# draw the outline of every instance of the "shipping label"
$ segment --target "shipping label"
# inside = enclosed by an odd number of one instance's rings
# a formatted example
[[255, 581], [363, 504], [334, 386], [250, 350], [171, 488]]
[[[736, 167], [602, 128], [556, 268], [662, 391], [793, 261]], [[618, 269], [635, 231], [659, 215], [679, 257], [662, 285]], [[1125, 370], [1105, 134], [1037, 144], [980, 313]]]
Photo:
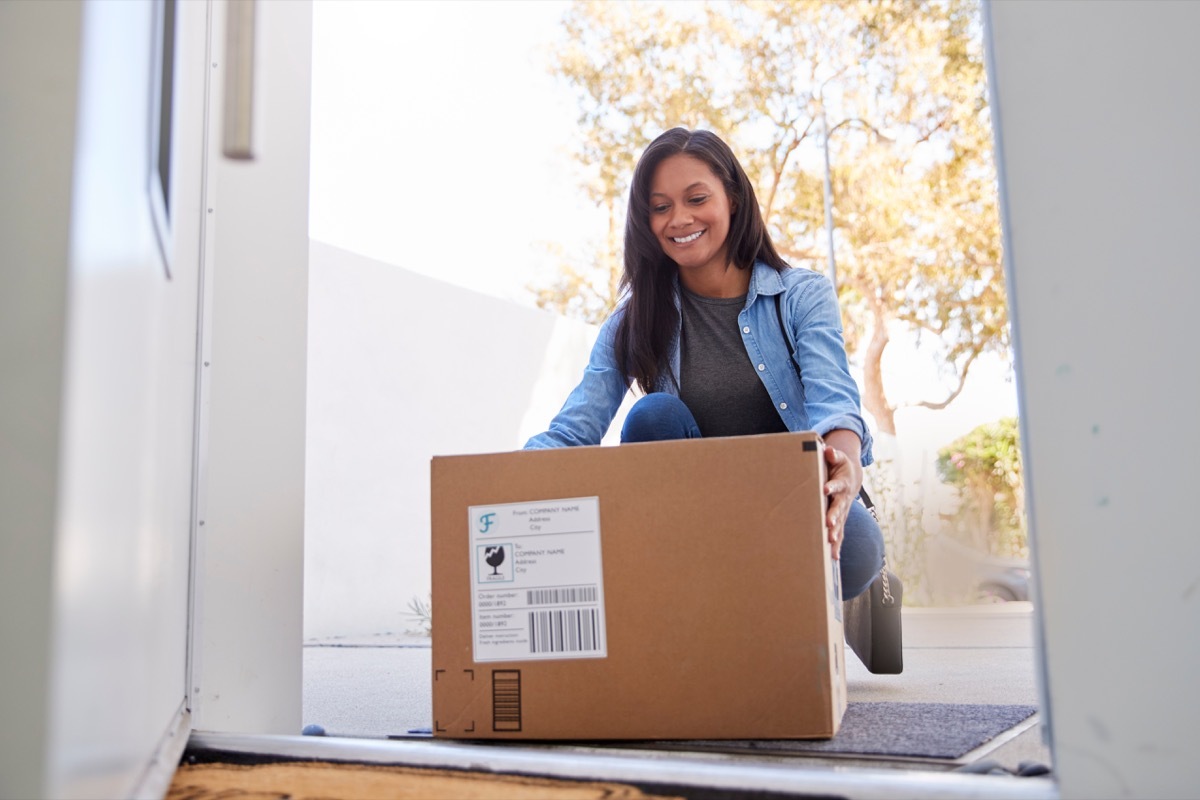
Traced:
[[600, 539], [599, 497], [584, 497], [469, 507], [469, 529], [474, 661], [478, 662], [607, 657], [607, 646]]

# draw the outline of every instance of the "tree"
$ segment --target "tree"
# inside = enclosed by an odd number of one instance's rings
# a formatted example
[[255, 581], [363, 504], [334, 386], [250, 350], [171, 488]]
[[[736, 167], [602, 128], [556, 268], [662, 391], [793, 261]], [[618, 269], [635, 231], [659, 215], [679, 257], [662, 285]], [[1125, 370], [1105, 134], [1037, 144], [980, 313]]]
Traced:
[[678, 14], [696, 9], [691, 4], [611, 3], [601, 0], [577, 3], [563, 18], [566, 46], [558, 51], [552, 70], [574, 87], [580, 110], [578, 120], [581, 136], [574, 144], [574, 156], [584, 171], [583, 190], [605, 212], [608, 224], [603, 242], [592, 260], [580, 264], [561, 258], [560, 276], [551, 286], [535, 287], [539, 305], [562, 312], [573, 308], [586, 321], [599, 322], [615, 307], [622, 268], [621, 250], [627, 186], [639, 154], [657, 134], [675, 125], [704, 126], [728, 136], [732, 126], [725, 110], [733, 106], [694, 81], [704, 65], [708, 49], [701, 44], [707, 37], [705, 19]]
[[881, 432], [895, 434], [894, 405], [888, 401], [880, 366], [893, 322], [932, 335], [950, 384], [943, 396], [919, 403], [930, 408], [944, 407], [960, 393], [973, 362], [985, 351], [1008, 355], [1007, 326], [991, 138], [976, 0], [798, 2], [614, 3], [577, 2], [564, 17], [564, 42], [551, 68], [574, 90], [580, 110], [575, 156], [585, 169], [587, 194], [608, 214], [608, 233], [591, 264], [564, 262], [560, 281], [539, 291], [541, 305], [563, 311], [573, 303], [593, 322], [603, 318], [616, 304], [625, 195], [637, 156], [654, 136], [672, 126], [709, 128], [731, 142], [755, 184], [772, 235], [790, 264], [824, 270], [827, 252], [822, 192], [825, 144], [830, 155], [837, 279], [849, 350], [863, 369], [863, 402]]
[[989, 553], [1010, 556], [1027, 556], [1027, 540], [1023, 496], [1023, 478], [1017, 418], [1008, 417], [993, 423], [981, 425], [939, 450], [936, 466], [939, 479], [959, 490], [961, 504], [957, 515], [966, 528], [965, 532], [977, 548]]

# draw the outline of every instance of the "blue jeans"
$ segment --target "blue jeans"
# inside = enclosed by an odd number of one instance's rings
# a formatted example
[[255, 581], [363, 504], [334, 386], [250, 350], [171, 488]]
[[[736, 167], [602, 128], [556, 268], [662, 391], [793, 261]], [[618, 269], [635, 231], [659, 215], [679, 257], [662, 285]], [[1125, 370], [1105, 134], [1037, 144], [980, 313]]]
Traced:
[[[850, 599], [866, 591], [883, 566], [884, 548], [882, 531], [870, 513], [861, 502], [854, 502], [846, 520], [840, 559], [841, 580], [844, 599]], [[703, 438], [691, 411], [678, 397], [664, 393], [651, 393], [640, 398], [628, 411], [621, 433], [621, 443]]]

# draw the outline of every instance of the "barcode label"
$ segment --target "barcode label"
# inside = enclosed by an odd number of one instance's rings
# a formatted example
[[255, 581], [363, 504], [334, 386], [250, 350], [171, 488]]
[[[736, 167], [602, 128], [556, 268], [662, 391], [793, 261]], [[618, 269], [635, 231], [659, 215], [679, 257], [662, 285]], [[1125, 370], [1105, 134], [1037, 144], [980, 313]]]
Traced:
[[600, 650], [599, 623], [597, 609], [570, 609], [529, 612], [529, 653], [558, 653], [595, 651]]
[[591, 603], [595, 603], [598, 598], [597, 588], [593, 586], [586, 586], [582, 587], [565, 587], [527, 590], [527, 605], [531, 606], [540, 605], [565, 605]]
[[[607, 643], [599, 497], [549, 499], [468, 507], [473, 657], [478, 663], [550, 660], [607, 658]], [[499, 709], [505, 707], [502, 685]]]

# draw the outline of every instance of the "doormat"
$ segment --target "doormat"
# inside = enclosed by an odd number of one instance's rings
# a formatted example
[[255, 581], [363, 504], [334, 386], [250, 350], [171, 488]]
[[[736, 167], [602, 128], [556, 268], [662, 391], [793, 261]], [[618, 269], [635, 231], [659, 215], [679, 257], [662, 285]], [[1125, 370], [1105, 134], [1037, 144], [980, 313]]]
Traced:
[[1036, 706], [1026, 705], [952, 704], [883, 702], [850, 702], [837, 735], [830, 740], [699, 740], [659, 742], [655, 746], [699, 751], [752, 752], [785, 755], [825, 754], [927, 758], [952, 760], [960, 758], [1032, 716], [1037, 710]]
[[487, 773], [308, 761], [254, 764], [206, 763], [182, 765], [177, 769], [165, 800], [262, 800], [266, 798], [288, 798], [292, 800], [327, 800], [331, 798], [353, 798], [359, 800], [646, 800], [667, 800], [664, 796], [647, 794], [637, 787], [620, 783], [559, 780]]

